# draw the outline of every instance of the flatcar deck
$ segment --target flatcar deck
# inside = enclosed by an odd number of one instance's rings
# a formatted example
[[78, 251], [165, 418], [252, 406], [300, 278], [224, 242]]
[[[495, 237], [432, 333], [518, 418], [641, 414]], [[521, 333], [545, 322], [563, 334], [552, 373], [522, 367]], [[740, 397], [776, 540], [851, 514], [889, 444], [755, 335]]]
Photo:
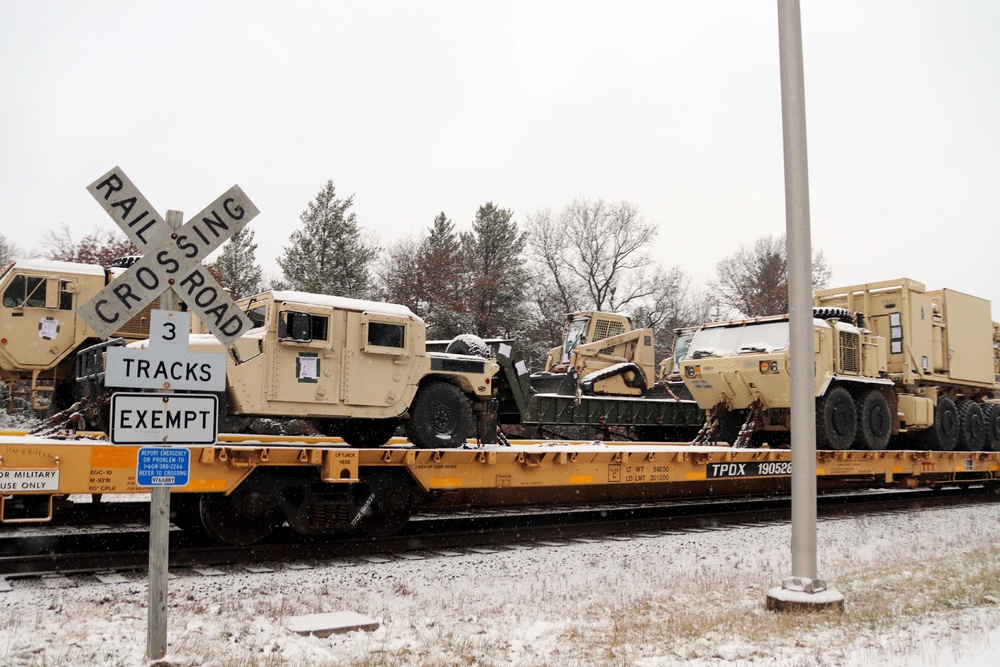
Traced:
[[[256, 470], [272, 468], [312, 468], [322, 482], [337, 485], [356, 483], [366, 474], [392, 469], [409, 473], [426, 504], [504, 504], [553, 501], [668, 497], [674, 495], [781, 492], [790, 486], [791, 452], [785, 449], [743, 449], [689, 444], [513, 441], [510, 446], [471, 444], [461, 449], [419, 450], [398, 439], [378, 449], [353, 449], [336, 438], [221, 435], [217, 445], [192, 447], [190, 481], [186, 486], [172, 488], [172, 493], [231, 493]], [[18, 496], [61, 496], [75, 494], [125, 494], [150, 492], [136, 483], [137, 446], [114, 446], [92, 434], [65, 440], [7, 431], [0, 433], [0, 485], [5, 509]], [[949, 483], [1000, 483], [1000, 452], [932, 452], [908, 451], [818, 451], [815, 458], [818, 488], [897, 486], [911, 488]], [[39, 512], [36, 521], [51, 518], [51, 500], [47, 511]], [[5, 521], [24, 521], [25, 517], [8, 517], [6, 510], [0, 517]]]

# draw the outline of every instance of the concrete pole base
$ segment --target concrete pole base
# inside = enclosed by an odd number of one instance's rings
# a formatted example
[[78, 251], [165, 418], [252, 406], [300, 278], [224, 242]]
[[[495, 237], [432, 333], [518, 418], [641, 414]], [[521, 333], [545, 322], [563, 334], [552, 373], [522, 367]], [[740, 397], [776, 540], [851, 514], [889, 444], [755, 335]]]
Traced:
[[766, 607], [769, 611], [788, 612], [793, 613], [823, 611], [828, 609], [843, 612], [844, 608], [844, 596], [836, 590], [827, 589], [825, 581], [798, 577], [789, 577], [784, 580], [782, 587], [774, 588], [768, 591], [766, 599]]

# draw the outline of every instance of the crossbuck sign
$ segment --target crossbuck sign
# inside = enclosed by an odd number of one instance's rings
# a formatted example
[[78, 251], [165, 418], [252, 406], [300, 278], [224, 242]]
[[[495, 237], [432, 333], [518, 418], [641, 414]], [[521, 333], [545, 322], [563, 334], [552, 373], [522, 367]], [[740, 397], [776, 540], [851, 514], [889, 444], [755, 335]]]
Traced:
[[233, 300], [201, 264], [202, 260], [255, 217], [260, 212], [237, 184], [174, 232], [119, 168], [115, 167], [88, 187], [88, 190], [143, 253], [143, 257], [78, 310], [79, 315], [103, 338], [107, 338], [166, 290], [172, 288], [186, 304], [227, 347], [253, 326], [251, 320], [237, 308]]

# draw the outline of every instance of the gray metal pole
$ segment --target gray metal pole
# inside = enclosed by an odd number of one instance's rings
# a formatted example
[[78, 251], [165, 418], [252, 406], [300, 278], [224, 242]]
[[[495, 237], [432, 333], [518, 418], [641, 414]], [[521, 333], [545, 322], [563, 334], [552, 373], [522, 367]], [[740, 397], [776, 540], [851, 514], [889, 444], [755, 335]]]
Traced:
[[792, 502], [792, 575], [815, 580], [817, 571], [816, 536], [815, 409], [814, 398], [813, 337], [810, 222], [806, 130], [800, 13], [798, 0], [779, 0], [779, 37], [785, 181], [791, 372]]
[[[170, 486], [156, 486], [152, 488], [150, 512], [149, 579], [148, 624], [146, 656], [151, 660], [157, 660], [166, 656], [167, 646], [167, 581], [168, 577], [169, 543]], [[160, 296], [160, 309], [176, 311], [180, 309], [176, 294], [172, 289], [168, 289]], [[183, 213], [178, 211], [167, 211], [166, 222], [171, 231], [182, 227]]]
[[792, 484], [792, 576], [784, 579], [782, 589], [773, 589], [768, 596], [768, 607], [779, 610], [808, 608], [814, 604], [842, 606], [842, 595], [823, 596], [820, 603], [814, 601], [812, 594], [827, 590], [825, 583], [817, 579], [816, 516], [816, 462], [812, 296], [812, 277], [805, 105], [800, 9], [798, 0], [778, 0], [780, 69], [786, 205], [786, 229], [790, 334]]

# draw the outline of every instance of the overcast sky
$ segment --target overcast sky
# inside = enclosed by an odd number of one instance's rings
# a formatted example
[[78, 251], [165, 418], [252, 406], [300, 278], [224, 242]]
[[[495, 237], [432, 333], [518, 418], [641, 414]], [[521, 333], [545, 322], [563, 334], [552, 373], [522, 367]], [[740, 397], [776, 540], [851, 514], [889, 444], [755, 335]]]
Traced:
[[[719, 261], [760, 236], [785, 232], [776, 2], [770, 1], [666, 2], [219, 2], [0, 2], [0, 198], [3, 235], [23, 249], [38, 248], [43, 231], [67, 223], [78, 236], [114, 225], [84, 188], [118, 164], [162, 214], [171, 208], [192, 216], [237, 182], [262, 211], [253, 222], [260, 264], [270, 273], [302, 211], [329, 178], [342, 196], [353, 195], [359, 223], [385, 243], [423, 231], [442, 210], [461, 228], [468, 228], [479, 206], [489, 201], [514, 210], [519, 221], [543, 207], [557, 211], [577, 197], [631, 200], [660, 229], [656, 257], [667, 266], [678, 265], [702, 285], [714, 276]], [[802, 3], [813, 247], [824, 252], [836, 285], [908, 276], [935, 288], [948, 287], [1000, 302], [997, 177], [1000, 173], [1000, 7], [997, 1], [832, 1]]]

